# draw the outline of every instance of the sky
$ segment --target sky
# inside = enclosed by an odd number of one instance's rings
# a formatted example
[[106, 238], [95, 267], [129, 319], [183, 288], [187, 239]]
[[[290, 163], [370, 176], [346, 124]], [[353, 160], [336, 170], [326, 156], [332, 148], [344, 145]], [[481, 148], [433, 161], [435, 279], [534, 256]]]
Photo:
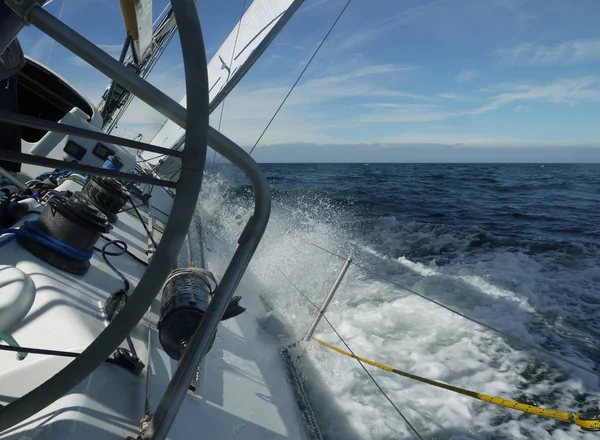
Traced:
[[[600, 8], [598, 0], [402, 0], [353, 0], [253, 154], [261, 161], [353, 161], [366, 162], [389, 161], [600, 162], [600, 28], [597, 24]], [[244, 147], [251, 148], [347, 0], [307, 0], [255, 65], [225, 101], [222, 120], [220, 107], [211, 116], [211, 125]], [[117, 58], [125, 36], [117, 0], [55, 0], [45, 8]], [[26, 54], [48, 65], [97, 103], [109, 80], [31, 26], [19, 36]], [[236, 24], [247, 0], [201, 0], [198, 7], [209, 59]], [[186, 93], [178, 39], [174, 39], [148, 80], [178, 101]], [[141, 102], [135, 102], [120, 124], [119, 133], [131, 137], [140, 132], [148, 142], [164, 122], [164, 118]], [[155, 17], [167, 2], [154, 0]]]

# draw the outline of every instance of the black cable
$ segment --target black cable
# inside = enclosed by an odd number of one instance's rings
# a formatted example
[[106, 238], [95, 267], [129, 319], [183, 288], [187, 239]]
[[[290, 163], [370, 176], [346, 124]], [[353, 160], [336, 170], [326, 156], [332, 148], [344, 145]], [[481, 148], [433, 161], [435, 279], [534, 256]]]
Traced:
[[128, 198], [145, 230], [148, 237], [149, 237], [153, 244], [155, 249], [159, 248], [158, 247], [158, 246], [149, 230], [148, 229], [146, 224], [141, 214], [133, 202], [133, 201], [129, 195]]
[[138, 204], [137, 206], [133, 206], [126, 208], [121, 209], [118, 213], [126, 212], [138, 207], [145, 206], [145, 203], [141, 202], [143, 203]]
[[[125, 252], [126, 253], [135, 260], [141, 264], [147, 267], [148, 263], [137, 256], [127, 249]], [[101, 234], [101, 238], [107, 241], [113, 241], [115, 240], [111, 238]], [[106, 252], [106, 255], [113, 256], [117, 256], [117, 254], [113, 255], [113, 253]], [[99, 248], [94, 247], [95, 251], [101, 252], [103, 251]]]
[[123, 280], [124, 286], [124, 292], [129, 292], [130, 287], [130, 283], [120, 271], [108, 260], [106, 248], [112, 245], [120, 245], [124, 247], [120, 247], [118, 248], [122, 251], [119, 253], [111, 253], [111, 255], [116, 256], [123, 255], [127, 250], [127, 245], [124, 241], [120, 240], [111, 240], [104, 245], [101, 250], [103, 259], [108, 266]]

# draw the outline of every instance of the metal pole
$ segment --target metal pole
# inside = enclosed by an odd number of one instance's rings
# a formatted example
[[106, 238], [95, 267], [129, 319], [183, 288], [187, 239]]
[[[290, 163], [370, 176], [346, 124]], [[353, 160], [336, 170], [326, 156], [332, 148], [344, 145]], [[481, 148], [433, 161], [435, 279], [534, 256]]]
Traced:
[[310, 327], [305, 337], [305, 341], [310, 341], [320, 321], [327, 309], [329, 304], [337, 290], [345, 275], [349, 267], [352, 262], [352, 258], [348, 257], [330, 290], [323, 303], [318, 313]]
[[150, 144], [128, 139], [121, 137], [109, 135], [102, 132], [82, 128], [62, 123], [58, 123], [42, 119], [0, 109], [0, 122], [5, 122], [25, 127], [29, 127], [37, 129], [67, 134], [74, 136], [120, 145], [135, 149], [159, 153], [170, 156], [178, 157], [182, 157], [182, 152], [169, 149]]
[[[107, 122], [108, 121], [104, 120], [106, 117], [104, 110], [108, 104], [109, 106], [117, 84], [117, 83], [114, 79], [110, 85], [106, 100], [105, 100], [101, 110], [103, 118], [103, 129]], [[130, 34], [128, 33], [119, 59], [119, 63], [123, 64], [129, 47], [131, 43], [132, 39]]]

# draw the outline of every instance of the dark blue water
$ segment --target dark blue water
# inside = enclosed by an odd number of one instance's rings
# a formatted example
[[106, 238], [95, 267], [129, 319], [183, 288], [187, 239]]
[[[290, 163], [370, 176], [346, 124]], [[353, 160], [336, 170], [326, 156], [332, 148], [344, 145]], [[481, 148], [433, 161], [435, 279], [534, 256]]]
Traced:
[[[341, 254], [352, 253], [357, 262], [395, 282], [418, 291], [463, 313], [600, 372], [600, 356], [597, 341], [600, 336], [600, 165], [478, 164], [261, 164], [273, 192], [273, 212], [262, 254], [257, 258], [268, 273], [275, 272], [275, 263], [287, 270], [296, 283], [323, 291], [340, 262], [314, 252], [313, 242]], [[404, 323], [415, 309], [413, 303], [391, 316], [386, 305], [399, 295], [397, 289], [382, 287], [377, 277], [356, 273], [346, 286], [347, 296], [336, 309], [351, 338], [360, 329], [376, 340], [395, 341], [407, 330], [412, 340], [385, 343], [388, 350], [377, 349], [372, 355], [387, 363], [401, 362], [397, 355], [415, 340], [419, 341], [421, 361], [406, 367], [418, 373], [430, 360], [429, 355], [450, 344], [457, 357], [447, 359], [454, 373], [439, 378], [456, 383], [463, 362], [474, 357], [485, 360], [487, 374], [516, 388], [506, 396], [556, 409], [588, 410], [597, 408], [598, 379], [553, 362], [508, 340], [503, 341], [511, 348], [496, 346], [475, 329], [469, 338], [453, 340], [465, 329], [462, 325], [453, 330], [446, 312], [436, 312], [424, 328], [422, 322], [408, 329]], [[513, 412], [476, 404], [469, 410], [472, 417], [468, 435], [460, 430], [434, 438], [586, 438], [583, 432], [557, 422], [548, 423], [534, 417], [523, 419]], [[239, 175], [232, 186], [229, 201], [234, 205], [249, 200], [250, 188]], [[395, 331], [375, 325], [368, 330], [363, 327], [364, 313], [398, 321]], [[231, 168], [220, 166], [226, 183], [231, 175]], [[370, 417], [356, 413], [357, 419], [368, 425]], [[410, 406], [419, 400], [419, 393], [407, 399]], [[470, 385], [470, 374], [466, 368], [463, 385]], [[368, 438], [389, 438], [381, 435], [362, 434]], [[272, 276], [269, 285], [280, 282]], [[473, 345], [480, 351], [475, 356], [472, 352]], [[288, 289], [284, 280], [279, 289]], [[425, 421], [421, 428], [432, 429]], [[350, 397], [340, 394], [340, 402]], [[453, 426], [452, 416], [445, 424]], [[513, 367], [505, 365], [510, 357]], [[381, 411], [389, 411], [382, 402]]]
[[404, 222], [416, 222], [464, 228], [477, 228], [482, 234], [480, 245], [495, 237], [499, 244], [536, 244], [543, 247], [573, 242], [595, 246], [600, 243], [600, 165], [474, 164], [263, 164], [262, 167], [271, 185], [274, 199], [286, 199], [290, 201], [299, 194], [308, 193], [329, 198], [342, 209], [349, 210], [357, 220], [368, 222], [377, 217], [393, 216]]

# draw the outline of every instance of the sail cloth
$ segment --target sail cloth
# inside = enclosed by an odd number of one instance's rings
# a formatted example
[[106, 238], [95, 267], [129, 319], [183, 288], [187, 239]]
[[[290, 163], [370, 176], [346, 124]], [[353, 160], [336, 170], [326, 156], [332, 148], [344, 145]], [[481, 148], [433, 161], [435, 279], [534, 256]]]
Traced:
[[139, 64], [145, 58], [152, 46], [152, 36], [153, 32], [152, 19], [152, 0], [119, 0], [120, 5], [126, 29], [132, 40], [132, 50], [134, 61]]
[[[209, 98], [209, 111], [212, 112], [222, 101], [260, 56], [299, 7], [304, 0], [255, 0], [251, 5], [208, 64]], [[179, 147], [183, 141], [184, 130], [170, 120], [163, 125], [150, 143], [165, 147]], [[179, 102], [182, 106], [186, 107], [186, 96]]]

